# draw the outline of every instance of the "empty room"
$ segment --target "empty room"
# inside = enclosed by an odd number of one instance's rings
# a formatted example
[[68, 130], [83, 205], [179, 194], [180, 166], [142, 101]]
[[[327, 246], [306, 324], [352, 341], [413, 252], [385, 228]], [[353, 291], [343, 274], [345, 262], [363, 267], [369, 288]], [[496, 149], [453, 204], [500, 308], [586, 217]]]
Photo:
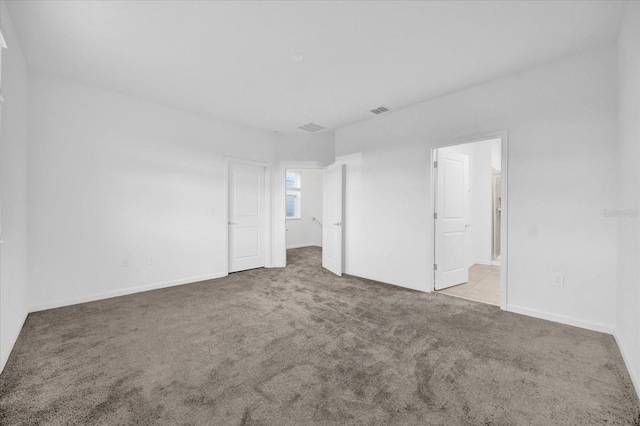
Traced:
[[0, 425], [640, 425], [640, 1], [51, 1], [0, 0]]

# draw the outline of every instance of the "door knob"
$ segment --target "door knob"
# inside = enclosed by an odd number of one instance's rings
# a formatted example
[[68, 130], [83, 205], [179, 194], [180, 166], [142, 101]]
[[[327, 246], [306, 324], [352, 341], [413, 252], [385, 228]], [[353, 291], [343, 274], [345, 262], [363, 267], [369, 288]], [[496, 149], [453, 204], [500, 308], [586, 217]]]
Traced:
[[471, 226], [471, 224], [465, 224], [465, 228], [467, 228]]
[[334, 223], [335, 226], [342, 226], [341, 222], [336, 222], [338, 223]]

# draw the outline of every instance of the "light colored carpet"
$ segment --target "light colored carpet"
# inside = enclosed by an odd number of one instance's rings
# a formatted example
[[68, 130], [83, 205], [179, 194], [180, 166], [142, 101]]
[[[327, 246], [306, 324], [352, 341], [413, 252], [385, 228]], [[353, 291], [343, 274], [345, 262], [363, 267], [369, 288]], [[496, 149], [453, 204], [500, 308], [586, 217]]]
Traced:
[[29, 316], [0, 381], [0, 424], [109, 425], [121, 424], [216, 425], [396, 424], [401, 425], [533, 425], [639, 424], [640, 406], [612, 336], [500, 311], [497, 307], [438, 294], [425, 294], [353, 277], [338, 278], [321, 269], [319, 248], [292, 249], [287, 269], [262, 269], [233, 274], [228, 278], [142, 293], [36, 313]]

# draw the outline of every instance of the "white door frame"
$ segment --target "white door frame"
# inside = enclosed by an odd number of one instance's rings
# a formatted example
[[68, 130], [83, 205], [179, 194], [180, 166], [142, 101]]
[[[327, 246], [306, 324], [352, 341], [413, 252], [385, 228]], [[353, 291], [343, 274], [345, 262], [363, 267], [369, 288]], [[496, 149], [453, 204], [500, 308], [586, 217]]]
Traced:
[[278, 169], [275, 179], [282, 184], [283, 193], [275, 195], [281, 199], [274, 202], [281, 204], [282, 209], [280, 213], [276, 212], [278, 223], [274, 232], [281, 237], [275, 239], [277, 246], [275, 249], [277, 258], [279, 252], [282, 259], [275, 262], [277, 267], [286, 267], [287, 262], [286, 249], [286, 169], [323, 169], [323, 164], [316, 161], [280, 161], [278, 164]]
[[229, 165], [232, 163], [237, 163], [251, 165], [264, 168], [264, 226], [265, 236], [264, 240], [265, 248], [265, 268], [271, 267], [271, 221], [271, 172], [269, 163], [227, 156], [224, 157], [225, 162], [224, 189], [225, 209], [224, 213], [225, 239], [225, 274], [229, 275], [229, 191], [228, 187], [229, 183]]
[[508, 216], [509, 212], [508, 203], [508, 149], [509, 143], [507, 129], [483, 134], [473, 135], [437, 143], [430, 147], [430, 162], [429, 166], [431, 183], [430, 188], [429, 201], [429, 213], [428, 217], [431, 225], [429, 227], [432, 246], [430, 260], [427, 265], [428, 269], [428, 274], [433, 278], [430, 286], [429, 291], [435, 291], [435, 273], [433, 266], [435, 263], [435, 220], [433, 220], [435, 209], [435, 172], [434, 165], [435, 151], [440, 148], [501, 138], [501, 146], [502, 205], [501, 226], [501, 265], [500, 288], [500, 308], [507, 311], [508, 293]]

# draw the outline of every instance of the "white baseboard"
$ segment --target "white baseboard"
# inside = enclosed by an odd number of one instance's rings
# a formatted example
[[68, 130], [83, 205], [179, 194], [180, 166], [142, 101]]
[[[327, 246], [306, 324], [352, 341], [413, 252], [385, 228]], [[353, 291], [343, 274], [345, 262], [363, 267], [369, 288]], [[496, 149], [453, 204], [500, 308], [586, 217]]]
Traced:
[[501, 266], [501, 261], [499, 260], [492, 260], [491, 263], [492, 266]]
[[228, 273], [216, 273], [218, 274], [207, 275], [163, 282], [106, 292], [50, 302], [31, 306], [28, 312], [35, 312], [83, 303], [101, 300], [121, 296], [147, 291], [163, 288], [193, 283], [225, 277]]
[[20, 326], [14, 336], [12, 336], [11, 340], [7, 343], [10, 349], [6, 352], [6, 356], [2, 356], [2, 358], [0, 361], [0, 373], [2, 373], [7, 362], [23, 327], [29, 312], [26, 310], [20, 323]]
[[506, 311], [542, 319], [573, 326], [613, 335], [615, 330], [613, 326], [612, 326], [575, 318], [558, 314], [551, 313], [529, 308], [518, 306], [511, 304], [507, 304]]
[[321, 247], [320, 245], [314, 244], [299, 244], [301, 245], [297, 245], [287, 246], [286, 249], [292, 249], [308, 247]]
[[632, 382], [635, 388], [636, 392], [636, 396], [640, 399], [640, 370], [633, 368], [633, 364], [629, 358], [625, 347], [619, 339], [616, 332], [614, 333], [614, 337], [623, 359]]

